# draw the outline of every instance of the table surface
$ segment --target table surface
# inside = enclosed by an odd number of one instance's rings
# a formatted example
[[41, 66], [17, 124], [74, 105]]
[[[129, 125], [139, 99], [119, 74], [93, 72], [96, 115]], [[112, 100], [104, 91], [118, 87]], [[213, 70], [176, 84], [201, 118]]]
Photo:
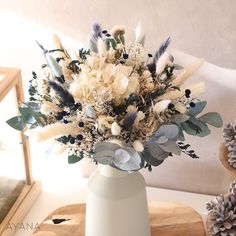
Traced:
[[[200, 215], [194, 210], [190, 207], [182, 204], [169, 202], [153, 202], [149, 204], [149, 217], [151, 229], [151, 236], [177, 236], [179, 235], [184, 236], [205, 236], [205, 232], [203, 223]], [[34, 231], [33, 236], [47, 236], [51, 235], [60, 236], [85, 236], [85, 220], [86, 204], [75, 204], [64, 206], [59, 208], [53, 212], [40, 224], [39, 228]]]
[[[23, 225], [24, 223], [25, 228], [22, 227], [17, 229], [15, 236], [30, 236], [34, 230], [51, 212], [60, 207], [71, 204], [75, 204], [84, 203], [86, 199], [86, 186], [88, 180], [84, 179], [76, 186], [66, 182], [66, 184], [58, 183], [58, 187], [57, 191], [51, 191], [45, 187], [45, 190], [41, 194], [33, 206], [24, 220]], [[166, 201], [182, 203], [186, 205], [190, 206], [198, 212], [202, 217], [204, 223], [207, 214], [206, 207], [206, 203], [214, 198], [214, 196], [178, 191], [157, 188], [147, 187], [147, 194], [149, 202], [156, 201]], [[32, 227], [27, 227], [28, 224]]]

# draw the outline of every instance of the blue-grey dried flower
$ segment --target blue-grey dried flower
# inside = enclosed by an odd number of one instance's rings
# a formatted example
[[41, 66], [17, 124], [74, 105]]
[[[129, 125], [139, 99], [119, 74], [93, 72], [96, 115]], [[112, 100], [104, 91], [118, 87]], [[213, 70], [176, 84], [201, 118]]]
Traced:
[[156, 64], [156, 63], [161, 56], [163, 53], [164, 55], [164, 53], [168, 47], [170, 43], [170, 37], [168, 37], [160, 46], [157, 52], [156, 53], [156, 54], [153, 60], [155, 64]]
[[87, 117], [91, 118], [95, 118], [96, 117], [96, 113], [93, 107], [89, 105], [88, 104], [85, 108], [85, 110]]
[[100, 24], [96, 23], [95, 22], [92, 26], [92, 32], [93, 36], [96, 40], [100, 37], [102, 37], [102, 30]]
[[132, 129], [132, 127], [137, 116], [137, 112], [131, 112], [127, 114], [123, 121], [123, 128], [127, 130], [129, 130], [131, 127]]
[[49, 52], [37, 41], [36, 42], [41, 49], [42, 49], [48, 66], [51, 70], [53, 74], [58, 80], [59, 82], [63, 83], [65, 82], [63, 76], [63, 72], [61, 66], [60, 66], [55, 58], [51, 56]]
[[48, 82], [49, 86], [53, 89], [60, 98], [62, 102], [66, 105], [70, 104], [74, 104], [75, 102], [73, 97], [65, 87], [64, 87], [60, 84], [50, 80]]
[[152, 135], [149, 140], [146, 144], [144, 150], [145, 151], [141, 153], [142, 158], [149, 164], [155, 166], [159, 165], [160, 164], [172, 153], [179, 155], [181, 154], [181, 150], [177, 144], [176, 142], [178, 138], [179, 134], [179, 128], [177, 125], [173, 124], [168, 124], [166, 125], [162, 125], [155, 134]]
[[162, 150], [173, 153], [180, 156], [181, 150], [177, 144], [176, 143], [177, 140], [179, 135], [179, 128], [177, 125], [173, 124], [169, 124], [167, 125], [162, 125], [155, 134], [155, 135], [150, 138], [151, 141], [155, 140], [156, 142]]
[[125, 171], [131, 172], [132, 171], [136, 171], [140, 169], [144, 166], [144, 162], [138, 152], [133, 149], [134, 148], [128, 147], [121, 147], [118, 145], [113, 143], [107, 142], [102, 142], [104, 143], [100, 143], [95, 146], [95, 153], [94, 160], [101, 164], [111, 165], [111, 166], [120, 170]]
[[89, 40], [90, 46], [90, 50], [97, 53], [98, 52], [97, 43], [99, 37], [102, 37], [102, 31], [101, 27], [98, 23], [94, 23], [92, 27], [92, 31], [90, 37], [90, 42]]

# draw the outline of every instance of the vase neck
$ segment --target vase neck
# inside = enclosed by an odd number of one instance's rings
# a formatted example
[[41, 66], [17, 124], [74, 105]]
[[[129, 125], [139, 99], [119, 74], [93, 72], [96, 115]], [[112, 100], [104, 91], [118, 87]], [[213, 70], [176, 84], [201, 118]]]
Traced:
[[121, 171], [117, 169], [112, 167], [109, 165], [105, 165], [99, 164], [98, 167], [99, 171], [103, 176], [108, 177], [118, 177], [116, 178], [123, 177], [129, 175], [129, 173], [125, 171]]

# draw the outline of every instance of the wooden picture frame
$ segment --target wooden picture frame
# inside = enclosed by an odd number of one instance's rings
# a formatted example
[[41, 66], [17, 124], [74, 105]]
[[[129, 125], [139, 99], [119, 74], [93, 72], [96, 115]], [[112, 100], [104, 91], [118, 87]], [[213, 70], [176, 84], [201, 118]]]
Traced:
[[[33, 180], [31, 163], [29, 142], [28, 140], [24, 140], [23, 144], [22, 144], [25, 174], [25, 185], [23, 189], [12, 207], [1, 223], [0, 226], [0, 236], [11, 236], [15, 234], [15, 228], [10, 226], [14, 225], [21, 224], [24, 218], [41, 191], [41, 185], [40, 181], [35, 181]], [[24, 97], [23, 88], [20, 69], [14, 68], [4, 68], [0, 67], [0, 103], [8, 93], [13, 89], [15, 89], [16, 99], [16, 107], [19, 102], [24, 102]], [[22, 141], [24, 137], [23, 132], [20, 132], [20, 137]]]

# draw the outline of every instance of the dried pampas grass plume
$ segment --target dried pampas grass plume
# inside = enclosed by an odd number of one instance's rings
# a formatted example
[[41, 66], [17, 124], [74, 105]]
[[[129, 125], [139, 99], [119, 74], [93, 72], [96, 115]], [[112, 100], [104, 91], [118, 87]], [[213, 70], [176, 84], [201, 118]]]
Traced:
[[204, 59], [200, 59], [198, 60], [194, 63], [185, 68], [185, 70], [180, 73], [172, 82], [174, 85], [179, 86], [181, 85], [191, 76], [201, 67], [204, 62]]
[[185, 90], [187, 89], [191, 90], [191, 95], [194, 96], [195, 96], [204, 92], [205, 92], [206, 88], [205, 84], [204, 82], [201, 82], [190, 85], [187, 85], [180, 87], [180, 91], [178, 90], [174, 90], [166, 92], [166, 93], [159, 97], [160, 100], [171, 99], [169, 100], [174, 100], [180, 98], [185, 95]]
[[80, 128], [74, 128], [77, 126], [73, 123], [66, 124], [60, 123], [54, 123], [56, 124], [52, 124], [42, 127], [44, 128], [35, 129], [36, 132], [27, 132], [27, 134], [35, 136], [36, 141], [41, 142], [50, 139], [58, 137], [65, 135], [75, 135], [78, 133], [79, 129]]

